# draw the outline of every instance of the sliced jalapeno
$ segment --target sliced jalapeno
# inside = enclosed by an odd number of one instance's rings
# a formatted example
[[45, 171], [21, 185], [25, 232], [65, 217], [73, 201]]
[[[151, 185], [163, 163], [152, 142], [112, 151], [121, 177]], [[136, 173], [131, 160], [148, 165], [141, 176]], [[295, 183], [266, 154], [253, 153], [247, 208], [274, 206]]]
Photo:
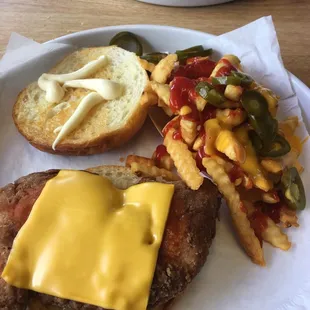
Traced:
[[203, 46], [201, 45], [197, 45], [183, 50], [177, 50], [176, 53], [179, 52], [200, 52], [204, 50]]
[[259, 92], [252, 90], [247, 90], [249, 91], [244, 91], [241, 98], [242, 104], [247, 113], [254, 116], [255, 117], [265, 117], [269, 112], [268, 108], [268, 104], [266, 100]]
[[306, 204], [306, 200], [304, 187], [302, 181], [298, 172], [296, 168], [292, 167], [285, 171], [284, 172], [281, 178], [281, 188], [288, 206], [292, 209], [297, 210], [302, 210], [305, 208]]
[[285, 138], [278, 134], [272, 142], [270, 146], [268, 147], [265, 146], [258, 151], [259, 153], [262, 157], [277, 157], [282, 156], [290, 152], [291, 148], [290, 144], [289, 144]]
[[142, 45], [136, 35], [130, 32], [125, 31], [117, 34], [112, 38], [109, 45], [116, 45], [128, 51], [136, 53], [136, 55], [140, 56], [143, 54], [143, 50]]
[[177, 50], [176, 53], [178, 57], [178, 60], [181, 64], [182, 63], [187, 59], [189, 58], [201, 56], [202, 57], [210, 56], [212, 54], [213, 50], [211, 49], [203, 49], [203, 47], [201, 46], [196, 46], [198, 47], [194, 47], [184, 50]]
[[256, 151], [259, 153], [263, 147], [263, 143], [259, 136], [258, 135], [254, 130], [252, 130], [248, 132], [249, 136], [249, 137]]
[[250, 76], [242, 72], [236, 71], [232, 71], [231, 73], [233, 77], [240, 79], [240, 85], [244, 86], [248, 86], [252, 84], [253, 80]]
[[220, 93], [213, 88], [212, 85], [206, 82], [201, 82], [199, 83], [198, 83], [195, 89], [198, 94], [203, 98], [209, 102], [207, 103], [209, 103], [216, 107], [221, 107], [222, 105], [226, 100], [226, 98]]
[[156, 64], [161, 60], [167, 56], [169, 54], [165, 53], [153, 52], [155, 53], [151, 53], [145, 54], [139, 57], [146, 60], [149, 62]]
[[221, 76], [219, 77], [212, 77], [212, 84], [215, 85], [235, 85], [237, 86], [241, 84], [239, 78], [232, 76]]

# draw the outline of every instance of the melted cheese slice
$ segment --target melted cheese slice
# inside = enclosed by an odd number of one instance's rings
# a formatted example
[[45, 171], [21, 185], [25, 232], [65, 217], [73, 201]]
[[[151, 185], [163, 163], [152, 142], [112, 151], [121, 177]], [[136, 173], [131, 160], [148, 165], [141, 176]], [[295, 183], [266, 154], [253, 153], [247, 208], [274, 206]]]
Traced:
[[91, 304], [108, 309], [125, 310], [142, 310], [146, 309], [157, 258], [174, 189], [173, 185], [153, 182], [135, 185], [123, 191], [115, 188], [108, 179], [82, 171], [69, 171], [63, 170], [54, 178], [48, 181], [41, 194], [37, 200], [29, 217], [15, 239], [12, 250], [2, 276], [5, 281], [11, 285], [63, 298]]

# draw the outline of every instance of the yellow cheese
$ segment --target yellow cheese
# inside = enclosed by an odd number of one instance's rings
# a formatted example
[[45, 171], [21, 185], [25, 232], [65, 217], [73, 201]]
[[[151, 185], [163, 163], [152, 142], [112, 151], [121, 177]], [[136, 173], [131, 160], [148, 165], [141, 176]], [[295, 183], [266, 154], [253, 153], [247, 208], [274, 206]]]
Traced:
[[266, 192], [270, 190], [273, 186], [272, 182], [265, 177], [264, 171], [262, 167], [259, 163], [255, 150], [248, 136], [248, 133], [245, 127], [239, 127], [235, 132], [235, 134], [240, 143], [244, 146], [246, 154], [246, 158], [244, 162], [240, 163], [240, 167], [248, 174], [253, 181], [254, 185], [258, 188]]
[[108, 309], [125, 310], [142, 310], [146, 309], [157, 258], [174, 189], [173, 185], [153, 182], [135, 185], [123, 191], [115, 188], [108, 179], [82, 171], [68, 171], [64, 170], [48, 182], [37, 200], [29, 217], [15, 239], [12, 250], [2, 276], [5, 281], [11, 285], [63, 298], [91, 304]]

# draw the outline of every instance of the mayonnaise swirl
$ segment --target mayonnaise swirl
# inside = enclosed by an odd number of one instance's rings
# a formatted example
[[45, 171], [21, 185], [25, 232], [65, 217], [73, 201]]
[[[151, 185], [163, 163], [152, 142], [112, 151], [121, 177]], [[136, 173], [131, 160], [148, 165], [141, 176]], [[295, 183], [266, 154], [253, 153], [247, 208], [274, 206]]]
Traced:
[[61, 85], [67, 81], [86, 78], [94, 73], [103, 66], [105, 66], [108, 62], [108, 58], [103, 55], [96, 60], [90, 62], [81, 68], [71, 73], [61, 74], [45, 74], [47, 73], [42, 74], [38, 81], [38, 85], [42, 90], [46, 91], [46, 101], [50, 103], [57, 103], [61, 101], [64, 96], [65, 92]]
[[52, 146], [52, 147], [54, 151], [57, 145], [62, 139], [73, 131], [80, 124], [91, 109], [98, 104], [103, 101], [103, 100], [102, 96], [95, 92], [91, 92], [83, 98], [77, 108], [71, 116], [67, 121], [61, 128]]

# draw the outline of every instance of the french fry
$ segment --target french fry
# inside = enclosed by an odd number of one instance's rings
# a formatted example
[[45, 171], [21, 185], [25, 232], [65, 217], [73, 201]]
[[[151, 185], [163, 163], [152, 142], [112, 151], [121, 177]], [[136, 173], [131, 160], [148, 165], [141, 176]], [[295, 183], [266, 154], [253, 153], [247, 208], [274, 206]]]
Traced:
[[[264, 215], [261, 211], [257, 211], [254, 206], [250, 203], [246, 203], [244, 204], [248, 211], [248, 216], [250, 220], [250, 221], [254, 221], [258, 219], [254, 216], [256, 211], [257, 212], [261, 212], [260, 213], [259, 217], [261, 222], [261, 218], [264, 217], [264, 225], [263, 229], [259, 228], [259, 231], [256, 231], [257, 234], [261, 236], [263, 240], [269, 243], [273, 246], [277, 248], [279, 248], [286, 251], [291, 247], [291, 243], [288, 240], [288, 238], [286, 234], [281, 231], [280, 227], [276, 225], [274, 221], [266, 215]], [[258, 226], [253, 223], [253, 227], [254, 227]]]
[[140, 102], [141, 105], [152, 106], [152, 105], [156, 105], [158, 100], [158, 99], [157, 95], [151, 92], [147, 92], [145, 91], [142, 96]]
[[219, 190], [225, 198], [230, 211], [231, 216], [236, 230], [238, 234], [240, 241], [243, 247], [254, 263], [264, 266], [265, 262], [262, 248], [259, 241], [254, 232], [247, 217], [247, 213], [243, 211], [243, 206], [239, 195], [234, 186], [230, 181], [229, 177], [225, 172], [223, 167], [217, 163], [214, 159], [210, 158], [203, 158], [202, 163], [206, 169], [207, 173], [211, 176], [213, 181], [217, 184]]
[[152, 156], [153, 161], [154, 161], [156, 166], [160, 168], [163, 168], [170, 171], [173, 169], [174, 165], [173, 161], [168, 153], [162, 156], [161, 155], [158, 161], [157, 155], [157, 151], [155, 150]]
[[283, 170], [283, 166], [281, 161], [270, 159], [263, 159], [261, 162], [262, 167], [268, 172], [276, 174], [282, 171]]
[[182, 118], [180, 122], [181, 133], [182, 137], [186, 143], [190, 146], [193, 144], [197, 135], [197, 123], [190, 120], [184, 119]]
[[141, 59], [140, 57], [139, 61], [144, 70], [151, 72], [154, 70], [155, 66], [155, 64], [151, 63], [144, 59]]
[[263, 192], [262, 195], [262, 200], [267, 203], [272, 204], [278, 203], [280, 200], [280, 199], [278, 195], [275, 191], [270, 191], [272, 192], [265, 192], [267, 193]]
[[208, 119], [204, 124], [205, 134], [206, 132], [205, 139], [205, 145], [204, 150], [207, 155], [212, 155], [216, 153], [215, 142], [218, 136], [222, 129], [217, 119]]
[[200, 111], [203, 111], [207, 103], [207, 101], [203, 98], [200, 96], [196, 96], [194, 100], [197, 108], [199, 112]]
[[155, 67], [151, 75], [151, 80], [155, 81], [162, 84], [165, 84], [173, 69], [175, 64], [177, 61], [177, 55], [175, 54], [169, 54], [169, 55], [162, 59]]
[[180, 140], [174, 140], [172, 136], [173, 136], [174, 129], [170, 129], [166, 135], [164, 139], [164, 144], [167, 149], [167, 151], [170, 155], [179, 174], [184, 181], [191, 189], [196, 190], [200, 187], [203, 182], [203, 178], [200, 174], [200, 172], [196, 165], [196, 163], [193, 157], [186, 144]]
[[164, 179], [172, 181], [179, 180], [179, 177], [171, 172], [165, 169], [159, 168], [155, 166], [149, 166], [142, 164], [136, 163], [138, 162], [133, 162], [130, 167], [132, 172], [135, 173], [140, 172], [145, 175], [148, 176], [155, 177], [153, 178], [159, 177], [163, 177]]
[[192, 147], [192, 148], [194, 151], [198, 151], [200, 147], [201, 148], [203, 146], [204, 142], [203, 136], [199, 135], [198, 135]]
[[224, 129], [220, 131], [220, 132], [216, 139], [215, 144], [216, 149], [220, 152], [224, 154], [230, 159], [240, 164], [244, 163], [246, 159], [246, 153], [245, 149], [241, 143], [237, 140], [233, 132], [229, 130]]
[[211, 77], [216, 77], [219, 70], [223, 67], [227, 66], [229, 65], [225, 62], [228, 61], [234, 66], [237, 68], [239, 68], [240, 62], [239, 58], [233, 55], [224, 55], [218, 62], [211, 74]]
[[136, 163], [147, 166], [155, 166], [155, 163], [153, 159], [148, 158], [140, 156], [134, 155], [128, 155], [126, 159], [126, 167], [131, 167], [132, 163], [136, 162]]
[[216, 112], [216, 117], [219, 121], [221, 126], [226, 126], [233, 127], [238, 126], [243, 123], [246, 119], [247, 117], [246, 112], [242, 109], [239, 108], [235, 109], [217, 109]]
[[296, 214], [296, 210], [292, 210], [285, 206], [282, 206], [280, 212], [280, 221], [282, 226], [286, 228], [293, 226], [295, 227], [299, 227], [298, 218]]
[[155, 81], [151, 81], [150, 84], [150, 85], [152, 89], [165, 105], [169, 106], [170, 102], [170, 89], [169, 85], [165, 84], [161, 84]]
[[259, 92], [266, 100], [268, 104], [269, 111], [273, 117], [275, 117], [277, 112], [278, 106], [278, 102], [280, 98], [281, 97], [276, 96], [270, 89], [265, 88], [262, 86], [256, 83], [252, 83], [251, 88]]
[[162, 108], [165, 113], [170, 117], [172, 117], [174, 114], [169, 106], [164, 103], [166, 102], [163, 102], [159, 97], [158, 99], [158, 106]]
[[224, 96], [228, 99], [237, 102], [239, 101], [243, 92], [243, 88], [241, 86], [231, 85], [227, 85], [225, 89]]
[[261, 189], [266, 192], [270, 191], [273, 186], [272, 182], [265, 177], [265, 172], [259, 163], [257, 157], [256, 152], [249, 138], [248, 133], [246, 128], [240, 126], [234, 133], [237, 138], [243, 146], [245, 150], [246, 155], [245, 156], [245, 161], [242, 163], [240, 163], [241, 168], [247, 173], [252, 180], [254, 184], [257, 188]]

